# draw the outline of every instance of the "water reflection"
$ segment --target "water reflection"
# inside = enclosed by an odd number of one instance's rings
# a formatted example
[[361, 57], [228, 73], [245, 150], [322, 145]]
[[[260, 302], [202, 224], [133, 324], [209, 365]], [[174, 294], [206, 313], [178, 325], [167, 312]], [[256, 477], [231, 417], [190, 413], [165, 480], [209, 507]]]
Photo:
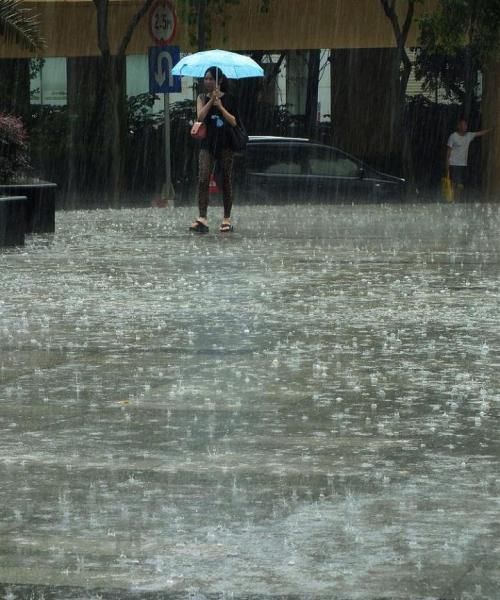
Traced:
[[235, 235], [194, 237], [186, 232], [191, 210], [132, 210], [58, 213], [55, 238], [33, 238], [24, 249], [0, 253], [0, 400], [0, 582], [83, 586], [93, 589], [120, 589], [241, 597], [246, 594], [368, 598], [379, 597], [494, 598], [498, 589], [499, 433], [498, 279], [499, 271], [498, 208], [485, 206], [351, 207], [239, 208]]

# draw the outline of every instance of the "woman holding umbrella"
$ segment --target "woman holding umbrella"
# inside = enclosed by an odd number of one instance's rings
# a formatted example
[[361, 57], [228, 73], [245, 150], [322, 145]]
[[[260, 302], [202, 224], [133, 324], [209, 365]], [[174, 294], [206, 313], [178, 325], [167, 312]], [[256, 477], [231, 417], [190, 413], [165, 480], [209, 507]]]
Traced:
[[248, 56], [223, 50], [215, 49], [195, 53], [181, 59], [172, 69], [172, 75], [179, 76], [204, 77], [205, 93], [197, 98], [197, 116], [208, 126], [208, 134], [202, 145], [200, 152], [200, 173], [198, 185], [199, 216], [191, 226], [190, 230], [204, 233], [208, 231], [207, 211], [210, 174], [216, 159], [220, 161], [223, 177], [224, 218], [220, 227], [221, 232], [233, 231], [230, 219], [232, 204], [232, 180], [233, 151], [230, 146], [231, 127], [240, 126], [237, 107], [235, 99], [227, 93], [227, 78], [236, 79], [264, 76], [263, 68]]
[[204, 75], [204, 93], [199, 95], [197, 99], [197, 120], [206, 124], [207, 130], [207, 136], [202, 140], [199, 156], [198, 198], [199, 216], [189, 228], [194, 232], [205, 233], [209, 231], [207, 216], [210, 176], [213, 172], [216, 161], [222, 174], [222, 183], [224, 216], [219, 229], [223, 233], [232, 231], [231, 214], [233, 200], [232, 179], [233, 157], [234, 153], [231, 144], [231, 137], [228, 128], [237, 126], [238, 120], [238, 111], [235, 98], [227, 92], [227, 79], [220, 69], [216, 67], [209, 67]]

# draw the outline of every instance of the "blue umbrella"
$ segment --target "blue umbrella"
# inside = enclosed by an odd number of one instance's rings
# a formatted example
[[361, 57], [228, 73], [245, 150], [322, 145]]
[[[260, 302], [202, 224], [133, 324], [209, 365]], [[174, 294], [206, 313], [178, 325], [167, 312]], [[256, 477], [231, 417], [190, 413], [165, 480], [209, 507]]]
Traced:
[[180, 76], [203, 77], [210, 67], [218, 67], [228, 79], [236, 79], [252, 77], [262, 77], [264, 73], [263, 69], [254, 60], [247, 56], [232, 52], [217, 49], [215, 50], [203, 51], [192, 54], [181, 59], [172, 69], [172, 74], [176, 76]]

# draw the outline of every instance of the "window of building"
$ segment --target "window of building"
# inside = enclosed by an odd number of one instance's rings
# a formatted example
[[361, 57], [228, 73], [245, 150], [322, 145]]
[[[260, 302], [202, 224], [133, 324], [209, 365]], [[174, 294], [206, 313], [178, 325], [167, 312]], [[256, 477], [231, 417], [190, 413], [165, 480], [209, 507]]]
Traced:
[[62, 106], [67, 104], [67, 81], [66, 58], [62, 57], [56, 57], [52, 58], [46, 58], [39, 62], [35, 60], [31, 61], [31, 68], [33, 76], [30, 83], [31, 103], [37, 105], [45, 105]]

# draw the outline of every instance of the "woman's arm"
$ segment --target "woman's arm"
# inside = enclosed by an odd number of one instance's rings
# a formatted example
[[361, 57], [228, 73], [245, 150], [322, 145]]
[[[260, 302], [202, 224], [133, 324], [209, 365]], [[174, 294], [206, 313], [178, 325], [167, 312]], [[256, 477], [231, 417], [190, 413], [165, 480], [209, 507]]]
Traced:
[[237, 121], [236, 117], [229, 112], [223, 105], [221, 99], [217, 95], [214, 101], [214, 106], [218, 108], [224, 118], [232, 127], [236, 127], [237, 123]]
[[211, 108], [214, 103], [214, 97], [212, 96], [208, 102], [204, 103], [201, 94], [197, 99], [197, 117], [198, 121], [204, 121], [208, 114]]

